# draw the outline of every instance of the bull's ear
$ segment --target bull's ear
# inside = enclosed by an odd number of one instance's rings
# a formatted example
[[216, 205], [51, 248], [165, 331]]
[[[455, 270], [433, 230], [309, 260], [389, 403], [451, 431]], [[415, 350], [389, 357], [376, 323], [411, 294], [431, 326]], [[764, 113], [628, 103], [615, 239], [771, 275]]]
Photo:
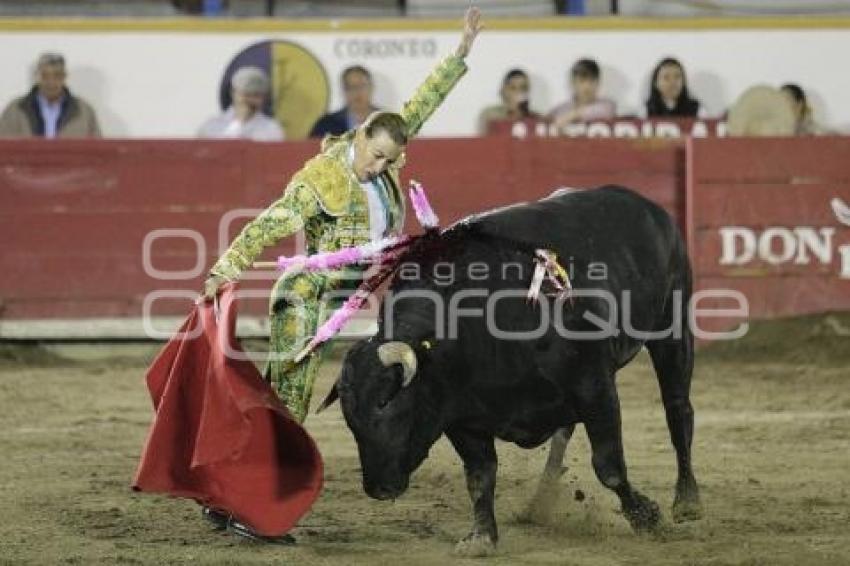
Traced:
[[325, 398], [316, 410], [316, 414], [319, 414], [335, 402], [339, 397], [337, 386], [338, 386], [338, 382], [335, 382], [331, 389]]

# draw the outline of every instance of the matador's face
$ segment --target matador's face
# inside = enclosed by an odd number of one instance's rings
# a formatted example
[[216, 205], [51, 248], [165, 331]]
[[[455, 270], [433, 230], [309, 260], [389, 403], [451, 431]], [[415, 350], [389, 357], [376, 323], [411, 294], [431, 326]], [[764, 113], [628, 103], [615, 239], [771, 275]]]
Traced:
[[354, 172], [359, 181], [364, 182], [374, 179], [384, 172], [399, 159], [404, 150], [404, 146], [395, 143], [385, 130], [377, 130], [370, 139], [361, 127], [355, 135], [354, 144], [354, 161], [353, 166]]

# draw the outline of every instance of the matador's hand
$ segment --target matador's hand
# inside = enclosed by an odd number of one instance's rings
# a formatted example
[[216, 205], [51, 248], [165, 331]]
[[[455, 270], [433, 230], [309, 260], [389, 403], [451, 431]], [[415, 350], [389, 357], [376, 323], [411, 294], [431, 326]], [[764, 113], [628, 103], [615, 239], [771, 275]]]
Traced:
[[214, 299], [221, 287], [229, 281], [225, 278], [217, 275], [212, 275], [204, 282], [204, 288], [202, 292], [202, 297], [209, 300]]
[[461, 42], [456, 51], [456, 55], [462, 59], [466, 57], [469, 53], [476, 37], [483, 27], [481, 20], [481, 14], [479, 9], [473, 6], [468, 9], [465, 15], [464, 28], [463, 34]]

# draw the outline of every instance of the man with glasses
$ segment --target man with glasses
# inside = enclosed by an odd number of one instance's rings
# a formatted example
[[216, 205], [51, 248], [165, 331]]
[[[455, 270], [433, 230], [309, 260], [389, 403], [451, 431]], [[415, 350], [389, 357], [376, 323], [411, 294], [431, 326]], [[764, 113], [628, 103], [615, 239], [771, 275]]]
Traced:
[[310, 137], [317, 137], [321, 138], [327, 135], [340, 135], [352, 129], [359, 127], [372, 112], [379, 110], [372, 104], [373, 84], [371, 74], [364, 66], [356, 65], [345, 69], [341, 76], [341, 81], [346, 104], [343, 108], [335, 112], [324, 115], [315, 123], [310, 133]]

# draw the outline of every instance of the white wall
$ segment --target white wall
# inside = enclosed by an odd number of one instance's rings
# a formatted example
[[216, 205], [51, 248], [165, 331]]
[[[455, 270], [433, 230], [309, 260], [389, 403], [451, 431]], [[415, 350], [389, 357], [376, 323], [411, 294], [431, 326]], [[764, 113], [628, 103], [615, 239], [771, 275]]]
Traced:
[[[594, 56], [603, 66], [603, 91], [618, 102], [620, 113], [638, 112], [647, 92], [648, 74], [659, 58], [671, 54], [680, 58], [688, 70], [692, 92], [703, 101], [710, 115], [721, 114], [742, 90], [755, 83], [780, 84], [787, 81], [797, 81], [809, 91], [818, 121], [843, 130], [850, 130], [850, 73], [845, 72], [844, 58], [850, 51], [850, 30], [833, 29], [789, 30], [723, 30], [484, 31], [469, 59], [471, 71], [424, 131], [425, 135], [472, 135], [480, 107], [497, 102], [497, 92], [502, 75], [509, 67], [524, 66], [532, 76], [532, 107], [546, 112], [566, 96], [566, 72], [572, 61], [581, 56]], [[413, 39], [421, 45], [434, 45], [440, 55], [455, 49], [458, 33], [446, 31], [381, 31], [237, 33], [159, 32], [7, 32], [0, 32], [0, 100], [2, 104], [27, 90], [35, 56], [46, 49], [62, 51], [69, 60], [70, 88], [93, 103], [99, 113], [105, 134], [116, 137], [151, 137], [192, 136], [204, 119], [217, 112], [217, 95], [221, 73], [234, 55], [249, 44], [266, 39], [284, 39], [305, 45], [320, 59], [333, 79], [333, 108], [341, 104], [336, 78], [343, 67], [362, 62], [376, 75], [378, 105], [396, 109], [435, 63], [438, 57], [404, 55], [379, 58], [349, 57], [341, 42]]]
[[[806, 14], [810, 15], [847, 14], [850, 10], [850, 0], [775, 0], [756, 2], [752, 0], [714, 0], [710, 2], [689, 1], [663, 2], [656, 0], [620, 0], [620, 13], [625, 15], [642, 16], [672, 16], [676, 17], [689, 16], [736, 16]], [[610, 5], [610, 0], [603, 0], [606, 4]], [[598, 0], [590, 0], [597, 4]]]

